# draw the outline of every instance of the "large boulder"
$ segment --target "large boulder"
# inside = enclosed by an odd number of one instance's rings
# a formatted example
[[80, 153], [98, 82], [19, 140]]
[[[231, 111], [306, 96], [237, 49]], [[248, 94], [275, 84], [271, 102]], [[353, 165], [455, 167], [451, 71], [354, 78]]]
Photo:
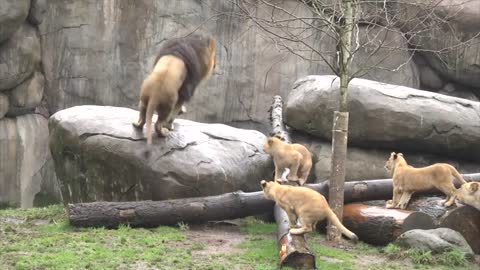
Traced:
[[[480, 151], [480, 103], [400, 86], [390, 85], [362, 79], [353, 79], [349, 85], [348, 100], [350, 113], [348, 141], [350, 146], [381, 147], [393, 151], [416, 151], [441, 154], [445, 156], [454, 156], [467, 159], [478, 160]], [[330, 141], [333, 117], [333, 111], [338, 110], [339, 98], [339, 79], [334, 76], [308, 76], [297, 81], [287, 100], [285, 108], [286, 123], [294, 128]]]
[[37, 114], [31, 114], [12, 118], [0, 119], [0, 205], [4, 205], [27, 208], [34, 206], [41, 206], [51, 203], [59, 203], [61, 198], [59, 189], [54, 172], [53, 164], [48, 147], [48, 120], [42, 116]]
[[35, 29], [27, 23], [24, 23], [9, 40], [1, 44], [0, 45], [0, 91], [13, 88], [21, 83], [26, 79], [29, 78], [35, 69], [39, 64], [41, 60], [40, 40], [37, 36]]
[[[64, 203], [70, 203], [94, 201], [157, 200], [214, 195], [241, 190], [246, 191], [260, 190], [259, 181], [270, 176], [273, 170], [272, 159], [261, 150], [266, 137], [260, 132], [235, 128], [221, 124], [205, 124], [179, 119], [175, 121], [175, 130], [165, 138], [154, 137], [153, 143], [150, 148], [146, 143], [144, 132], [134, 129], [131, 123], [137, 119], [138, 112], [129, 108], [94, 106], [77, 106], [54, 113], [49, 120], [50, 138], [50, 148], [55, 162], [56, 172], [61, 184]], [[148, 157], [144, 156], [146, 150], [150, 150]]]
[[43, 95], [44, 89], [44, 76], [39, 72], [34, 72], [33, 76], [22, 83], [13, 89], [10, 93], [10, 108], [8, 114], [10, 116], [15, 116], [25, 114], [32, 111], [41, 103]]
[[[352, 181], [391, 178], [384, 167], [387, 159], [390, 155], [391, 151], [383, 149], [364, 148], [349, 146], [348, 149], [345, 181]], [[293, 134], [292, 138], [294, 142], [304, 144], [310, 151], [313, 155], [314, 164], [308, 181], [322, 181], [330, 178], [332, 148], [331, 143], [309, 136]], [[415, 167], [424, 167], [434, 163], [443, 162], [451, 164], [461, 173], [476, 173], [480, 171], [480, 164], [456, 159], [451, 159], [439, 156], [428, 154], [424, 154], [416, 152], [403, 152], [406, 159], [409, 164]]]
[[438, 228], [429, 230], [416, 229], [405, 232], [398, 237], [395, 242], [403, 246], [428, 251], [432, 251], [433, 254], [441, 253], [455, 249], [459, 249], [466, 255], [472, 257], [474, 254], [472, 249], [462, 235], [458, 232], [448, 228]]
[[20, 27], [25, 20], [28, 14], [30, 5], [30, 0], [0, 0], [0, 43], [1, 43], [11, 37], [16, 30]]

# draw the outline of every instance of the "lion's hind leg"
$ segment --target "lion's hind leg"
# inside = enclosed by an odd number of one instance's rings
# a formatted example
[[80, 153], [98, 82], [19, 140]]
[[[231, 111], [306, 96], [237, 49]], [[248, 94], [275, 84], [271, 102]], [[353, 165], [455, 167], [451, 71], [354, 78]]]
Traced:
[[441, 186], [438, 186], [436, 187], [446, 195], [446, 199], [445, 200], [442, 204], [446, 207], [448, 207], [452, 206], [455, 202], [457, 191], [454, 186], [452, 182], [449, 183], [449, 184]]
[[302, 225], [302, 227], [300, 228], [292, 228], [288, 231], [292, 234], [298, 235], [299, 234], [304, 234], [313, 231], [313, 227], [314, 221], [311, 220], [307, 218], [304, 218], [300, 217], [300, 222]]
[[155, 131], [157, 132], [158, 136], [166, 137], [167, 136], [169, 132], [168, 127], [164, 127], [164, 125], [168, 125], [168, 121], [173, 111], [173, 106], [170, 104], [165, 104], [163, 105], [159, 105], [157, 109], [158, 118], [155, 124]]

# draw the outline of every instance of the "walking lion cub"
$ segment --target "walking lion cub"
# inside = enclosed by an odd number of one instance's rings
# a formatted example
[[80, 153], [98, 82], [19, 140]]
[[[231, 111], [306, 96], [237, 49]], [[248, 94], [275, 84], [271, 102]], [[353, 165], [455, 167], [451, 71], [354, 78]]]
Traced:
[[[292, 234], [302, 234], [310, 232], [314, 230], [318, 222], [323, 220], [326, 218], [334, 225], [345, 235], [354, 242], [358, 241], [358, 237], [344, 226], [329, 206], [324, 196], [312, 189], [305, 187], [282, 185], [276, 181], [269, 181], [261, 180], [261, 184], [265, 197], [276, 202], [288, 215], [290, 232]], [[296, 227], [297, 217], [302, 225], [301, 229]]]
[[451, 206], [454, 202], [456, 197], [457, 191], [453, 183], [453, 176], [462, 183], [466, 183], [463, 178], [453, 166], [445, 163], [438, 163], [422, 168], [415, 168], [407, 164], [407, 163], [402, 153], [398, 153], [392, 152], [385, 165], [385, 169], [391, 173], [393, 181], [393, 199], [386, 202], [386, 208], [396, 208], [405, 209], [412, 195], [416, 191], [422, 191], [429, 190], [435, 187], [445, 194], [447, 196], [443, 205], [447, 207]]

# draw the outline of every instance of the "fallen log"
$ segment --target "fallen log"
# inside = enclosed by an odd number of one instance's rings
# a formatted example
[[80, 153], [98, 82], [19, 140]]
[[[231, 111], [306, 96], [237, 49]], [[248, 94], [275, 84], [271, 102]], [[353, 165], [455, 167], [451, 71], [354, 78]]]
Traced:
[[[171, 225], [180, 222], [199, 222], [240, 218], [270, 212], [275, 203], [265, 198], [262, 191], [249, 193], [235, 192], [214, 196], [157, 201], [113, 202], [96, 202], [71, 204], [67, 205], [67, 213], [71, 225], [81, 227], [102, 227], [115, 228], [122, 224], [129, 224], [135, 227], [152, 227], [162, 225]], [[380, 180], [370, 180], [345, 182], [345, 203], [375, 200], [387, 200], [392, 198], [392, 182], [390, 178]], [[328, 180], [318, 184], [311, 184], [305, 185], [316, 190], [326, 197], [328, 196]]]
[[[289, 221], [286, 212], [275, 203], [274, 210], [274, 214], [277, 226], [277, 238], [279, 253], [279, 264], [280, 268], [286, 266], [295, 268], [310, 269], [315, 269], [315, 257], [308, 246], [304, 235], [291, 235], [289, 232]], [[272, 125], [272, 131], [270, 135], [278, 137], [291, 144], [290, 138], [283, 121], [283, 105], [281, 96], [276, 95], [270, 109], [270, 121]]]
[[67, 212], [69, 219], [71, 225], [79, 227], [97, 227], [116, 228], [122, 224], [127, 224], [133, 227], [156, 227], [160, 225], [175, 225], [181, 222], [192, 223], [198, 223], [207, 221], [218, 220], [232, 219], [265, 213], [271, 210], [274, 205], [273, 201], [265, 199], [262, 192], [253, 192], [249, 193], [239, 192], [234, 192], [216, 196], [157, 201], [112, 202], [99, 202], [68, 204], [67, 208]]

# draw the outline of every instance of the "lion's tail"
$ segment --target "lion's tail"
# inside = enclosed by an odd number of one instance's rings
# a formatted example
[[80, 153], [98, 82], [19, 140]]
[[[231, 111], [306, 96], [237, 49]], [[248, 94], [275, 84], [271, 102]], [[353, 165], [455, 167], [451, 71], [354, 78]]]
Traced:
[[466, 182], [463, 178], [463, 176], [455, 169], [456, 168], [450, 165], [448, 165], [448, 169], [449, 168], [452, 175], [453, 176], [462, 184], [466, 183]]
[[158, 105], [158, 104], [155, 103], [153, 98], [150, 98], [150, 99], [147, 105], [146, 114], [146, 132], [147, 142], [148, 146], [151, 146], [152, 142], [152, 120], [154, 112]]
[[355, 242], [358, 241], [358, 236], [354, 233], [347, 229], [340, 221], [334, 212], [330, 209], [328, 209], [329, 211], [327, 215], [329, 221], [334, 225], [345, 235], [350, 239]]

